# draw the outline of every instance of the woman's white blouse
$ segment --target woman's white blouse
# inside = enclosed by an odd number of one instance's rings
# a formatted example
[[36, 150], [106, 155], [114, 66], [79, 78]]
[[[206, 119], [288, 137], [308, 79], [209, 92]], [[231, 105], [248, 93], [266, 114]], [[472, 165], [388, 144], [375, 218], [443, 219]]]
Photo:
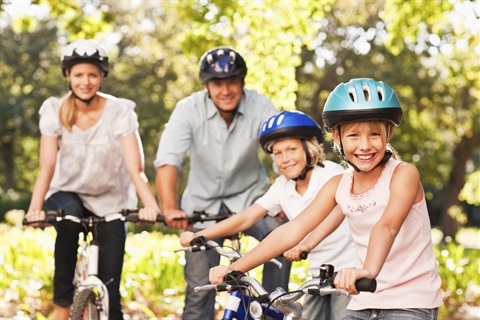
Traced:
[[[134, 134], [138, 137], [138, 120], [134, 111], [135, 105], [133, 101], [114, 97], [110, 95], [100, 94], [107, 99], [103, 113], [96, 124], [85, 131], [75, 126], [69, 131], [60, 123], [59, 112], [61, 104], [67, 96], [60, 98], [51, 97], [44, 102], [40, 109], [40, 131], [42, 135], [58, 137], [58, 151], [55, 171], [46, 198], [59, 191], [72, 192], [79, 195], [87, 209], [100, 216], [123, 209], [133, 209], [137, 207], [138, 200], [134, 186], [127, 172], [122, 151], [121, 138], [130, 134]], [[140, 139], [138, 139], [142, 158], [143, 154]]]

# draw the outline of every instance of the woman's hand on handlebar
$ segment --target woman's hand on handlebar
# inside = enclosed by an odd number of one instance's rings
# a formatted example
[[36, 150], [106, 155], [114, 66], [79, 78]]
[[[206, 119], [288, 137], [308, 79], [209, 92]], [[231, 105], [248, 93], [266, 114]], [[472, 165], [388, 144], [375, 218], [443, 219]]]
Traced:
[[[30, 222], [35, 221], [42, 221], [46, 219], [46, 214], [44, 210], [38, 209], [29, 209], [29, 210], [25, 216], [25, 219]], [[35, 224], [31, 224], [31, 226], [36, 227], [41, 227], [47, 225], [44, 223], [33, 223]]]
[[360, 268], [344, 268], [346, 269], [341, 269], [335, 277], [334, 282], [335, 288], [342, 289], [354, 295], [359, 293], [355, 286], [355, 282], [359, 279], [365, 278], [370, 279], [376, 278], [369, 270]]
[[302, 257], [302, 253], [309, 253], [310, 249], [304, 244], [303, 243], [299, 243], [298, 245], [287, 251], [282, 255], [290, 262], [296, 261], [300, 261], [306, 258]]
[[214, 284], [218, 284], [224, 282], [225, 277], [228, 273], [232, 271], [229, 267], [229, 266], [220, 265], [210, 269], [209, 274], [209, 279], [210, 283]]
[[158, 214], [159, 214], [159, 211], [157, 207], [149, 206], [151, 207], [146, 206], [148, 207], [141, 208], [138, 213], [140, 219], [143, 220], [155, 222]]
[[180, 234], [179, 240], [182, 247], [187, 247], [191, 246], [191, 242], [195, 237], [195, 233], [189, 231], [185, 231]]
[[[168, 227], [172, 229], [186, 229], [189, 225], [187, 218], [187, 216], [185, 212], [181, 210], [177, 209], [167, 209], [163, 208], [163, 213], [165, 217], [165, 221]], [[179, 219], [180, 220], [175, 220], [175, 219]]]

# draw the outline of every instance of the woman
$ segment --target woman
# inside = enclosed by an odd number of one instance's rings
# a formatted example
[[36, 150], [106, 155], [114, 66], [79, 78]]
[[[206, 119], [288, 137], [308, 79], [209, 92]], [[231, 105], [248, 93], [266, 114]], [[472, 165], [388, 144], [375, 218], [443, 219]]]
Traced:
[[[50, 97], [44, 102], [39, 111], [41, 139], [40, 146], [40, 170], [34, 188], [26, 219], [30, 221], [42, 220], [46, 216], [43, 210], [44, 200], [48, 210], [62, 209], [72, 215], [83, 217], [92, 215], [101, 216], [124, 209], [136, 209], [138, 204], [137, 193], [145, 207], [139, 210], [140, 219], [155, 221], [159, 208], [144, 173], [142, 148], [138, 133], [138, 121], [134, 111], [135, 103], [129, 100], [118, 98], [99, 92], [101, 85], [109, 70], [108, 57], [104, 48], [94, 40], [78, 40], [68, 45], [62, 55], [61, 68], [69, 83], [70, 91], [62, 98]], [[56, 308], [55, 320], [68, 319], [74, 293], [73, 278], [77, 258], [78, 236], [83, 230], [82, 226], [73, 222], [64, 222], [54, 225], [57, 232], [55, 246], [54, 301]], [[123, 315], [119, 290], [126, 236], [125, 224], [121, 220], [98, 225], [100, 247], [99, 276], [102, 281], [108, 284], [110, 319], [122, 319]]]

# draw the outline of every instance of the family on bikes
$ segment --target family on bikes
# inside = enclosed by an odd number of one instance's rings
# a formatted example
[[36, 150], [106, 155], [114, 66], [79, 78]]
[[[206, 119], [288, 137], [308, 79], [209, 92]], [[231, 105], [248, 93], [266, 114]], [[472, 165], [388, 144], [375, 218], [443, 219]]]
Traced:
[[[61, 68], [70, 88], [63, 97], [49, 97], [40, 107], [40, 144], [39, 171], [26, 217], [35, 226], [43, 226], [47, 210], [62, 210], [75, 218], [106, 217], [108, 213], [137, 208], [140, 199], [139, 219], [154, 222], [160, 214], [169, 228], [181, 231], [180, 244], [187, 248], [197, 239], [203, 237], [221, 246], [226, 236], [241, 232], [259, 240], [258, 246], [229, 265], [220, 265], [220, 255], [215, 251], [186, 252], [184, 274], [187, 285], [182, 318], [186, 320], [215, 319], [215, 291], [195, 291], [196, 287], [223, 283], [228, 276], [237, 272], [245, 273], [260, 265], [264, 265], [262, 286], [270, 293], [278, 287], [287, 290], [291, 263], [307, 252], [311, 278], [318, 278], [324, 264], [332, 264], [338, 272], [334, 279], [334, 286], [348, 295], [304, 295], [302, 319], [385, 319], [437, 319], [438, 307], [442, 305], [441, 282], [431, 241], [430, 223], [423, 188], [416, 167], [401, 160], [390, 144], [395, 129], [402, 121], [402, 108], [396, 93], [387, 83], [368, 78], [352, 79], [339, 84], [329, 95], [322, 112], [323, 127], [304, 112], [278, 110], [267, 96], [246, 88], [247, 65], [241, 54], [231, 47], [216, 47], [206, 51], [200, 59], [199, 76], [204, 88], [178, 101], [161, 136], [154, 164], [156, 171], [156, 196], [144, 172], [143, 150], [134, 102], [99, 91], [110, 70], [110, 62], [105, 48], [94, 40], [78, 40], [66, 46], [61, 57]], [[99, 248], [98, 276], [108, 289], [108, 319], [123, 319], [120, 286], [126, 238], [125, 220], [118, 219], [95, 226]], [[73, 221], [53, 222], [56, 231], [54, 285], [55, 320], [69, 319], [76, 290], [73, 282], [80, 233], [86, 231], [82, 225]], [[259, 147], [272, 158], [277, 177], [271, 185], [259, 155]], [[328, 160], [323, 149], [325, 132], [331, 133], [333, 147], [344, 165]], [[187, 219], [196, 211], [229, 217], [221, 221], [203, 221], [192, 223]], [[188, 183], [182, 195], [177, 194], [180, 169], [187, 158], [189, 162]], [[376, 292], [358, 292], [355, 283], [363, 278], [376, 279]], [[271, 258], [280, 261], [283, 267], [270, 263]]]

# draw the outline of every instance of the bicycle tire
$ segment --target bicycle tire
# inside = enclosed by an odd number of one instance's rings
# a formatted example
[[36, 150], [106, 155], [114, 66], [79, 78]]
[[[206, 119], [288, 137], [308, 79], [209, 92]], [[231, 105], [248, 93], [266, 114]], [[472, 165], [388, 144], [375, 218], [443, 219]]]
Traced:
[[75, 295], [74, 301], [71, 308], [71, 312], [70, 319], [73, 320], [100, 320], [100, 311], [97, 307], [96, 302], [96, 293], [91, 288], [86, 288]]

